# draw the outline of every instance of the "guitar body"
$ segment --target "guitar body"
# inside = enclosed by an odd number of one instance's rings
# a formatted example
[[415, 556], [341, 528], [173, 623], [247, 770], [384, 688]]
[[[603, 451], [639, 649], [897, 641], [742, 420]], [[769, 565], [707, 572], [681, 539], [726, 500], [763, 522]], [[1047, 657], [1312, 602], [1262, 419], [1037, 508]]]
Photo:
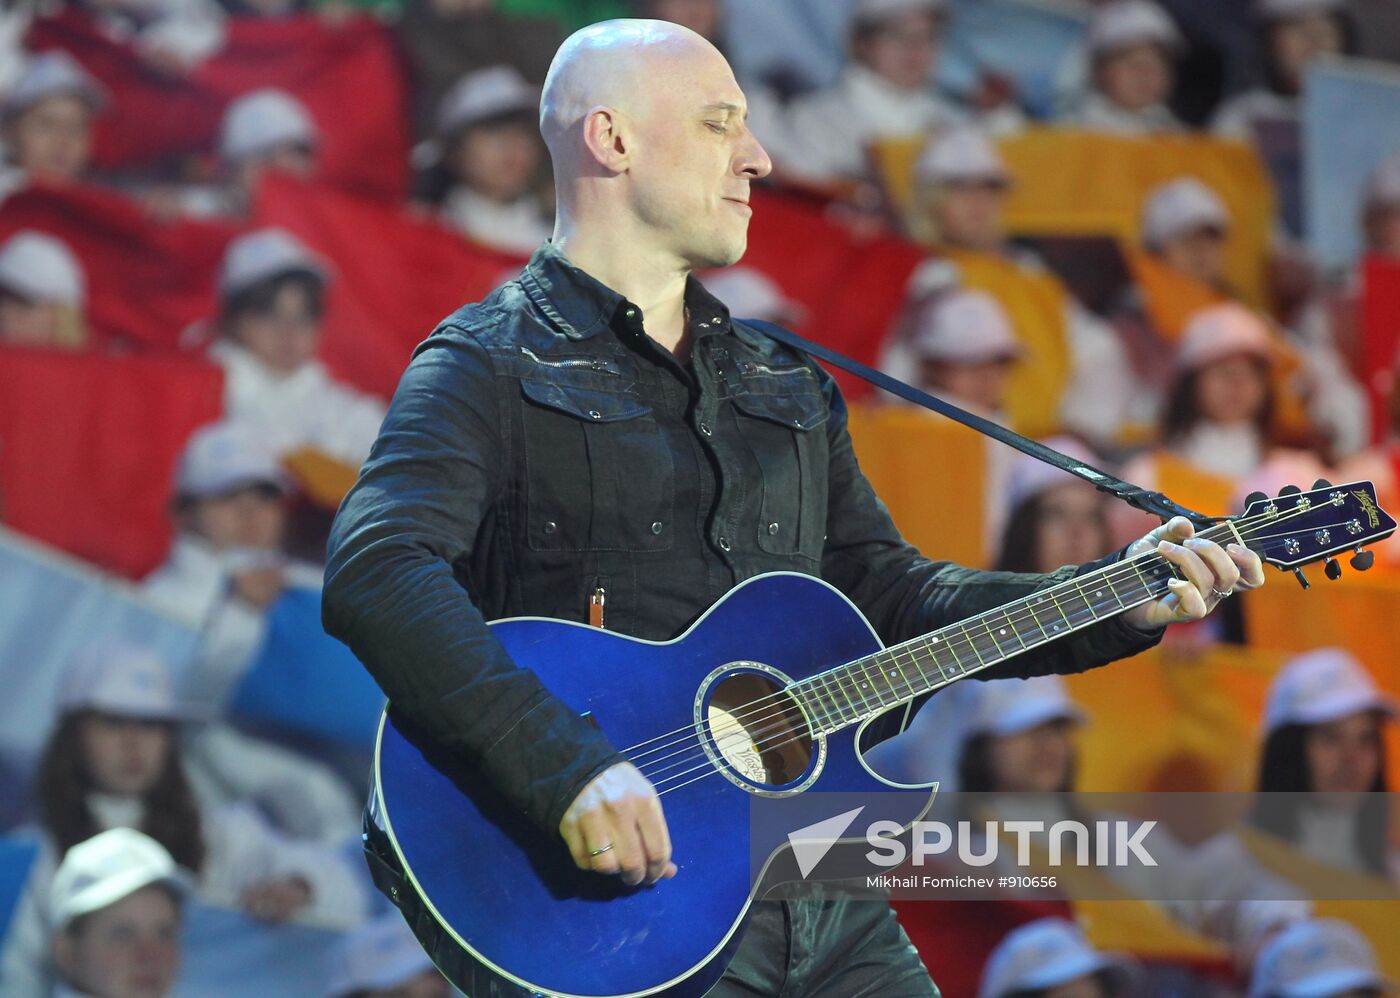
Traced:
[[[619, 878], [577, 870], [557, 831], [538, 832], [480, 777], [437, 756], [385, 712], [376, 755], [376, 804], [396, 858], [435, 924], [460, 947], [473, 968], [469, 981], [453, 980], [472, 996], [544, 993], [557, 996], [702, 995], [719, 979], [738, 946], [746, 913], [763, 885], [755, 885], [751, 863], [789, 845], [783, 831], [764, 842], [750, 842], [750, 804], [754, 794], [795, 795], [809, 790], [871, 792], [891, 786], [866, 768], [855, 749], [865, 724], [809, 740], [810, 751], [780, 764], [778, 780], [759, 780], [751, 765], [727, 765], [723, 754], [703, 752], [704, 734], [691, 738], [686, 752], [654, 763], [669, 775], [653, 776], [645, 756], [637, 763], [661, 792], [678, 874], [651, 887], [627, 888]], [[555, 695], [581, 713], [588, 712], [612, 744], [636, 759], [631, 746], [669, 742], [722, 702], [738, 714], [744, 709], [725, 699], [761, 683], [800, 680], [876, 651], [882, 646], [863, 615], [835, 589], [809, 576], [774, 572], [737, 586], [678, 639], [650, 643], [579, 624], [540, 618], [510, 618], [490, 625], [516, 663], [534, 671]], [[908, 824], [929, 807], [929, 794], [880, 794], [890, 802], [862, 814]]]

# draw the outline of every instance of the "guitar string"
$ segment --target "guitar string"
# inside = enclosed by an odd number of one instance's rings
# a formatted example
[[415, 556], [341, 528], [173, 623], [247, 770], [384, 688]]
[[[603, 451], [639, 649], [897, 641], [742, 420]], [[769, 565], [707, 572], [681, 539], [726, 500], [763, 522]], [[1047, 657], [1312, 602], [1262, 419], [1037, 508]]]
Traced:
[[[791, 684], [745, 705], [748, 710], [730, 716], [736, 721], [748, 720], [761, 711], [750, 709], [780, 700], [788, 702], [794, 692], [809, 688], [815, 693], [829, 695], [830, 690], [818, 690], [817, 682], [840, 682], [834, 674], [866, 661], [883, 657], [899, 668], [901, 664], [913, 665], [922, 680], [929, 678], [919, 666], [915, 651], [931, 650], [933, 635], [925, 635], [876, 652]], [[1106, 606], [1112, 608], [1112, 602], [1093, 603], [1084, 595], [1082, 583], [1098, 581], [1112, 584], [1142, 573], [1138, 563], [1150, 563], [1151, 569], [1158, 569], [1163, 565], [1174, 568], [1173, 564], [1157, 555], [1141, 555], [1104, 569], [1102, 575], [1075, 577], [1057, 585], [1027, 595], [1021, 602], [1027, 603], [1038, 599], [1042, 602], [1058, 603], [1055, 596], [1070, 588], [1076, 590], [1087, 608]], [[639, 753], [634, 751], [671, 735], [691, 731], [699, 733], [703, 730], [703, 722], [697, 722], [658, 735], [622, 750], [636, 760], [678, 744], [690, 742], [688, 737], [658, 745]], [[1277, 522], [1310, 512], [1312, 508], [1304, 510], [1294, 510], [1284, 513], [1260, 514], [1252, 518], [1245, 518], [1212, 526], [1200, 535], [1204, 537], [1213, 532], [1219, 531], [1229, 534], [1229, 522], [1238, 530], [1263, 521]], [[1019, 608], [1014, 612], [1002, 612], [1003, 619], [1014, 624], [1031, 621], [1040, 626], [1033, 610]], [[890, 705], [878, 700], [872, 705], [867, 695], [859, 694], [865, 707], [896, 707], [902, 700]], [[998, 607], [967, 619], [974, 621], [996, 613]], [[967, 620], [938, 629], [944, 631], [962, 624], [965, 632]], [[910, 688], [910, 695], [919, 695], [906, 675], [905, 682]], [[844, 725], [851, 722], [840, 716], [838, 707], [838, 720]], [[965, 633], [965, 638], [976, 654], [976, 647]], [[942, 674], [941, 665], [935, 660], [935, 665], [940, 667], [941, 678], [946, 678], [946, 674]], [[849, 692], [840, 689], [849, 701]], [[901, 657], [907, 659], [903, 663], [899, 661]]]
[[[770, 705], [775, 701], [783, 701], [785, 711], [801, 686], [804, 689], [810, 687], [815, 693], [817, 689], [813, 681], [822, 680], [830, 674], [842, 669], [850, 670], [853, 665], [865, 669], [864, 663], [884, 657], [885, 662], [872, 664], [892, 664], [901, 674], [908, 689], [908, 693], [902, 694], [896, 693], [893, 683], [885, 688], [897, 697], [895, 703], [887, 703], [877, 695], [873, 703], [868, 695], [855, 691], [856, 695], [861, 700], [861, 705], [858, 709], [848, 690], [838, 688], [857, 715], [855, 719], [847, 719], [840, 712], [839, 704], [837, 704], [837, 719], [840, 723], [833, 731], [852, 723], [859, 723], [863, 711], [869, 711], [873, 706], [876, 710], [891, 709], [920, 694], [923, 690], [916, 690], [913, 683], [903, 669], [902, 665], [907, 664], [913, 666], [920, 679], [927, 683], [930, 678], [920, 666], [914, 652], [918, 650], [931, 652], [934, 641], [928, 639], [933, 636], [925, 636], [888, 649], [884, 649], [871, 655], [837, 667], [827, 672], [790, 685], [745, 705], [748, 709], [763, 704]], [[1084, 627], [1101, 617], [1095, 610], [1100, 607], [1115, 611], [1112, 615], [1130, 608], [1125, 605], [1117, 593], [1113, 593], [1115, 605], [1108, 601], [1097, 603], [1088, 599], [1083, 590], [1081, 583], [1094, 580], [1093, 576], [1074, 578], [1049, 589], [1028, 595], [1025, 600], [1030, 601], [1040, 597], [1049, 597], [1049, 602], [1059, 604], [1053, 597], [1056, 592], [1062, 589], [1073, 588], [1078, 592], [1080, 599], [1090, 614], [1090, 618], [1073, 627]], [[1210, 527], [1200, 536], [1205, 536], [1212, 532], [1221, 531], [1228, 532], [1230, 522], [1238, 529], [1242, 526], [1248, 528], [1250, 524], [1265, 521], [1277, 522], [1311, 512], [1314, 507], [1303, 509], [1294, 509], [1280, 515], [1276, 512], [1272, 514], [1265, 513], [1253, 518], [1243, 518]], [[1127, 570], [1121, 570], [1125, 566], [1121, 563], [1110, 569], [1106, 569], [1101, 579], [1107, 580], [1129, 578], [1133, 573], [1142, 574], [1135, 563], [1141, 561], [1154, 563], [1152, 568], [1160, 568], [1163, 564], [1174, 569], [1171, 563], [1155, 555], [1144, 555], [1130, 560], [1135, 564], [1126, 566]], [[654, 747], [634, 758], [641, 758], [675, 745], [682, 746], [665, 756], [649, 760], [641, 765], [648, 766], [681, 753], [699, 743], [699, 739], [692, 736], [686, 736], [662, 745]], [[751, 719], [759, 713], [768, 713], [765, 721], [775, 716], [771, 711], [750, 709], [743, 713], [730, 716], [736, 721]], [[966, 627], [967, 621], [949, 626], [962, 626], [963, 638], [981, 659], [981, 654]], [[692, 731], [697, 735], [703, 734], [705, 726], [701, 721], [690, 726], [674, 729], [678, 732]], [[940, 662], [934, 657], [934, 664], [939, 670], [939, 678], [942, 684], [950, 681]], [[1034, 610], [1028, 608], [1026, 612], [1018, 611], [1022, 623], [1028, 618], [1034, 619], [1039, 627], [1039, 620], [1035, 618]], [[741, 735], [749, 738], [764, 734], [762, 730], [754, 732], [745, 727], [742, 732], [735, 732], [736, 737]], [[668, 769], [672, 769], [688, 760], [682, 760], [659, 770], [652, 769], [652, 773], [663, 772]], [[954, 679], [967, 674], [969, 670], [957, 662], [961, 671], [954, 673]], [[1005, 658], [1000, 646], [993, 637], [992, 647]], [[1004, 611], [1002, 616], [1009, 622], [1014, 622], [1012, 614]], [[663, 734], [646, 742], [638, 743], [638, 747], [667, 736]], [[979, 619], [996, 612], [993, 610], [968, 620]], [[786, 727], [782, 717], [778, 713], [778, 727]], [[1146, 597], [1133, 602], [1133, 607], [1146, 601]], [[1146, 591], [1148, 599], [1155, 594], [1149, 587]], [[1025, 647], [1018, 630], [1016, 636], [1019, 642]], [[829, 688], [821, 692], [829, 697], [830, 693]], [[900, 662], [901, 655], [908, 660], [904, 664]], [[886, 674], [893, 677], [893, 670]], [[1072, 608], [1070, 612], [1079, 612]], [[867, 679], [871, 674], [867, 671]], [[836, 678], [831, 681], [840, 682]], [[1044, 628], [1039, 629], [1044, 633]], [[1069, 619], [1065, 617], [1067, 624]]]
[[[669, 780], [673, 780], [687, 773], [691, 773], [698, 768], [708, 768], [708, 756], [702, 752], [700, 753], [693, 753], [686, 759], [680, 760], [661, 768], [661, 770], [653, 770], [648, 774], [648, 778], [654, 778], [660, 782], [665, 782]], [[1156, 591], [1148, 587], [1142, 594], [1141, 598], [1136, 600], [1130, 605], [1124, 605], [1123, 601], [1114, 592], [1114, 599], [1120, 605], [1114, 608], [1112, 603], [1105, 601], [1098, 603], [1093, 602], [1084, 596], [1084, 593], [1078, 593], [1085, 604], [1085, 609], [1088, 609], [1092, 616], [1087, 620], [1082, 621], [1076, 626], [1071, 626], [1071, 630], [1078, 630], [1078, 628], [1087, 626], [1100, 618], [1099, 614], [1095, 612], [1095, 606], [1107, 607], [1107, 609], [1116, 609], [1117, 612], [1111, 615], [1116, 617], [1116, 613], [1122, 612], [1126, 612], [1127, 609], [1131, 609], [1131, 606], [1137, 606], [1155, 597], [1161, 590]], [[759, 731], [751, 731], [747, 728], [741, 728], [741, 731], [737, 731], [727, 738], [715, 738], [715, 742], [720, 743], [721, 746], [735, 738], [744, 738], [746, 743], [753, 739], [760, 738], [752, 746], [756, 748], [762, 746], [777, 747], [770, 744], [776, 736], [769, 736], [769, 738], [763, 738], [764, 735], [769, 735], [769, 732], [777, 731], [784, 732], [788, 732], [792, 731], [792, 726], [787, 724], [781, 714], [778, 714], [777, 724], [771, 725], [766, 729], [759, 729]], [[913, 691], [913, 683], [909, 682], [907, 675], [903, 678], [910, 687], [910, 693], [905, 695], [894, 703], [889, 704], [884, 701], [877, 698], [874, 704], [869, 703], [869, 698], [863, 694], [857, 693], [857, 696], [861, 698], [862, 704], [866, 708], [872, 707], [872, 705], [880, 710], [886, 710], [886, 708], [891, 708], [896, 707], [913, 696], [918, 696], [919, 691]], [[935, 664], [939, 669], [939, 680], [942, 680], [931, 689], [936, 689], [949, 683], [953, 682], [963, 676], [967, 675], [971, 672], [978, 672], [983, 668], [989, 668], [994, 663], [986, 663], [978, 668], [971, 670], [964, 668], [951, 679], [942, 671], [942, 667], [935, 658]], [[1256, 519], [1255, 523], [1261, 519], [1270, 519], [1270, 521], [1277, 522], [1285, 518], [1292, 518], [1292, 516], [1306, 514], [1310, 509], [1298, 509], [1298, 511], [1291, 512], [1282, 516], [1276, 514], [1272, 515], [1265, 514]], [[671, 773], [664, 775], [657, 775], [669, 770], [673, 770], [676, 766], [680, 766], [693, 759], [700, 759], [704, 761], [699, 766], [690, 768], [687, 770], [683, 770], [678, 773]], [[917, 660], [910, 654], [910, 662], [917, 670], [921, 678], [927, 682], [928, 678], [923, 669], [918, 668]], [[787, 701], [786, 693], [793, 688], [790, 686], [781, 691], [776, 694], [772, 694], [768, 697], [764, 697], [764, 700], [770, 700], [775, 697], [780, 697]], [[795, 739], [788, 739], [788, 743], [792, 740], [799, 740], [807, 738], [811, 732], [807, 731], [804, 724], [804, 728]], [[970, 635], [965, 633], [965, 639], [973, 649], [974, 654], [980, 654], [977, 650], [976, 646], [970, 637]], [[699, 739], [684, 738], [679, 740], [688, 746], [694, 743], [699, 743]], [[853, 724], [858, 721], [849, 721], [845, 718], [841, 718], [841, 726], [845, 726], [848, 724]], [[847, 666], [857, 665], [865, 659], [858, 659], [852, 663], [847, 663]], [[1213, 530], [1227, 526], [1222, 523], [1222, 525], [1213, 526], [1207, 530]], [[672, 757], [681, 752], [685, 752], [685, 746], [677, 752], [670, 753]], [[1234, 521], [1237, 530], [1241, 523], [1247, 521]], [[1000, 645], [997, 645], [994, 638], [993, 643], [1000, 653]], [[692, 725], [699, 733], [700, 729], [700, 725]], [[1032, 599], [1039, 595], [1043, 595], [1043, 593], [1033, 593]], [[1008, 620], [1011, 619], [1011, 614], [1004, 614]], [[749, 711], [750, 718], [756, 711]], [[893, 686], [885, 688], [893, 692]], [[1139, 556], [1144, 560], [1149, 560], [1144, 556]], [[773, 717], [773, 714], [769, 714], [769, 718], [763, 718], [766, 719]], [[665, 789], [674, 789], [677, 787], [669, 787]], [[1328, 529], [1334, 525], [1326, 525]], [[711, 738], [714, 738], [713, 732], [711, 732]], [[832, 730], [839, 731], [840, 727]], [[686, 731], [683, 728], [677, 731]], [[900, 670], [903, 676], [903, 669]], [[1161, 559], [1165, 562], [1165, 557]], [[1068, 621], [1068, 616], [1064, 619]], [[663, 759], [670, 756], [664, 756]], [[651, 760], [655, 762], [660, 760]], [[1159, 576], [1158, 581], [1162, 578]], [[843, 669], [843, 666], [838, 667]], [[893, 673], [888, 674], [893, 676]], [[757, 704], [757, 701], [752, 702]]]

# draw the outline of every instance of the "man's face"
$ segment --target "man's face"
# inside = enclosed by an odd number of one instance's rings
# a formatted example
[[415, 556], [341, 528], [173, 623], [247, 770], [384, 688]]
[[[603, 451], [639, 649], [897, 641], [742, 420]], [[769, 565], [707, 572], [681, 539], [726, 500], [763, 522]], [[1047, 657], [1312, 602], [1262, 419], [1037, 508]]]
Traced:
[[165, 887], [149, 886], [82, 918], [77, 926], [55, 937], [54, 959], [63, 977], [78, 989], [97, 998], [163, 998], [171, 991], [178, 971], [180, 915], [176, 901]]
[[12, 157], [18, 166], [47, 181], [71, 181], [81, 176], [89, 162], [92, 146], [92, 110], [85, 101], [74, 95], [60, 94], [41, 99], [18, 115], [8, 129]]
[[1106, 56], [1100, 63], [1097, 70], [1098, 87], [1112, 103], [1128, 111], [1136, 112], [1165, 101], [1169, 95], [1174, 81], [1172, 65], [1166, 54], [1159, 46], [1148, 43], [1134, 46]]
[[713, 51], [687, 53], [656, 86], [631, 121], [636, 139], [630, 170], [632, 207], [638, 219], [657, 233], [663, 248], [676, 254], [694, 269], [724, 267], [739, 261], [746, 247], [751, 183], [771, 172], [771, 160], [746, 124], [747, 102], [722, 56]]
[[911, 11], [906, 13], [883, 18], [858, 40], [853, 48], [856, 58], [874, 72], [899, 88], [913, 91], [927, 86], [938, 56], [939, 37], [939, 20], [935, 13], [927, 11]]
[[991, 252], [999, 248], [1004, 238], [1004, 207], [1007, 194], [1005, 186], [999, 182], [988, 180], [941, 184], [933, 193], [932, 209], [935, 228], [940, 242], [953, 247]]
[[528, 192], [536, 178], [542, 161], [543, 151], [537, 128], [533, 122], [521, 120], [508, 120], [477, 125], [469, 128], [462, 134], [453, 150], [451, 166], [459, 181], [489, 199], [500, 202], [510, 202]]

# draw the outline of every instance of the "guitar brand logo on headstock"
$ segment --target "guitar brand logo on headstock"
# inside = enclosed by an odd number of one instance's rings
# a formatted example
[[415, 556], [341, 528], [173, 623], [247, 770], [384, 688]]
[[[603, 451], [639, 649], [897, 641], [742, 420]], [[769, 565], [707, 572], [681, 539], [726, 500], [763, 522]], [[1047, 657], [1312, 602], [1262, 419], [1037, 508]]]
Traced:
[[1365, 512], [1369, 523], [1370, 527], [1374, 528], [1379, 526], [1379, 514], [1376, 505], [1367, 493], [1363, 491], [1356, 490], [1352, 492]]

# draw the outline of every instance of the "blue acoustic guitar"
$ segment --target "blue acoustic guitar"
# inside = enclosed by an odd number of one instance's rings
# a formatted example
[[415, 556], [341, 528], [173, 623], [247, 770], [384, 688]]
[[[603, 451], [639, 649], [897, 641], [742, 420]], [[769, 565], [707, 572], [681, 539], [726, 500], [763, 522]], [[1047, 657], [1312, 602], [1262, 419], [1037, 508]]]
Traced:
[[[813, 790], [872, 792], [898, 786], [868, 768], [859, 751], [861, 734], [873, 718], [922, 694], [1162, 595], [1176, 568], [1154, 553], [1125, 560], [896, 646], [884, 647], [864, 617], [841, 593], [818, 579], [788, 572], [759, 576], [738, 585], [679, 637], [662, 643], [639, 640], [578, 623], [538, 618], [510, 618], [490, 625], [516, 663], [534, 671], [550, 691], [596, 724], [653, 783], [664, 807], [679, 873], [650, 887], [628, 888], [616, 877], [577, 870], [558, 832], [535, 830], [471, 769], [445, 762], [386, 713], [380, 725], [372, 803], [401, 886], [390, 890], [437, 964], [470, 998], [497, 996], [700, 996], [719, 979], [737, 947], [750, 903], [772, 884], [753, 876], [753, 856], [775, 858], [791, 847], [781, 830], [768, 842], [750, 842], [751, 795], [786, 796]], [[1367, 568], [1373, 555], [1360, 547], [1393, 533], [1397, 523], [1379, 508], [1370, 482], [1333, 487], [1320, 481], [1313, 491], [1254, 498], [1245, 511], [1199, 533], [1222, 544], [1236, 539], [1282, 570], [1326, 558], [1329, 578], [1340, 572], [1331, 555], [1354, 549], [1353, 566]], [[929, 793], [870, 793], [891, 802], [880, 816], [907, 826], [928, 809]]]

